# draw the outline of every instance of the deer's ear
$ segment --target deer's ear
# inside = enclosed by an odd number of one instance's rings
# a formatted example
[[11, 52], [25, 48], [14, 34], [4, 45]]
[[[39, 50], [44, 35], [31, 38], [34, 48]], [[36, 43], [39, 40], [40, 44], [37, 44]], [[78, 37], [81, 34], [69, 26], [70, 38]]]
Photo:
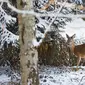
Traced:
[[75, 38], [76, 34], [75, 34], [71, 37], [74, 38]]
[[68, 34], [66, 34], [66, 37], [69, 38]]

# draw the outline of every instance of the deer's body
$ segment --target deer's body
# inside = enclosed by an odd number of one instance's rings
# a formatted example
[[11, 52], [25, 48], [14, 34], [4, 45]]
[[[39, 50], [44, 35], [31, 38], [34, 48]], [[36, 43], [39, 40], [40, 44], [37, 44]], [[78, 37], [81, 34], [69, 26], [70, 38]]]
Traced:
[[74, 40], [72, 39], [76, 36], [74, 35], [70, 37], [67, 35], [66, 35], [68, 39], [67, 42], [68, 47], [69, 47], [71, 52], [76, 56], [78, 60], [77, 61], [77, 69], [80, 63], [81, 59], [81, 58], [85, 58], [85, 44], [77, 45], [75, 46]]
[[74, 54], [78, 57], [85, 58], [85, 44], [80, 44], [82, 45], [78, 45], [74, 47]]

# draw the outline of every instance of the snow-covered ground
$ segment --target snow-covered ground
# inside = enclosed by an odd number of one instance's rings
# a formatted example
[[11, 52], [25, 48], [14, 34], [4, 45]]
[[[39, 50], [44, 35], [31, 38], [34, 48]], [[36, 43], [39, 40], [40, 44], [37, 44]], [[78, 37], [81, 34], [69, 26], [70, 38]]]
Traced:
[[56, 67], [41, 67], [40, 74], [40, 82], [41, 84], [39, 85], [85, 85], [85, 67], [81, 67], [84, 68], [77, 71], [72, 70], [72, 68], [68, 67], [58, 67], [60, 68]]
[[[82, 69], [80, 69], [77, 71], [72, 70], [72, 67], [57, 67], [45, 66], [41, 66], [39, 70], [39, 73], [40, 85], [85, 85], [85, 67], [82, 67]], [[0, 75], [0, 84], [5, 82], [6, 84], [6, 82], [10, 82], [11, 78], [11, 77], [6, 76], [8, 75], [2, 74], [4, 75]]]
[[0, 75], [0, 83], [9, 82], [11, 78], [4, 74]]

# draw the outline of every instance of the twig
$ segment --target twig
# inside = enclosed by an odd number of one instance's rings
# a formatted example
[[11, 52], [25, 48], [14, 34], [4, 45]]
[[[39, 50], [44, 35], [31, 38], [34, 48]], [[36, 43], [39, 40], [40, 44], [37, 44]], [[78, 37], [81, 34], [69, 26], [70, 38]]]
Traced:
[[82, 76], [82, 77], [78, 85], [80, 85], [81, 82], [85, 76]]

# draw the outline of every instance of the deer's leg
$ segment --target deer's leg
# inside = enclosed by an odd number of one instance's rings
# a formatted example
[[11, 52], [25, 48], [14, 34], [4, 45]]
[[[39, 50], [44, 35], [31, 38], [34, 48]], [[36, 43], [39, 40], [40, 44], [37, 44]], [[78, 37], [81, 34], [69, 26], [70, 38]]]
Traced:
[[81, 59], [81, 57], [78, 57], [77, 62], [77, 69], [78, 71], [78, 67], [80, 63]]

